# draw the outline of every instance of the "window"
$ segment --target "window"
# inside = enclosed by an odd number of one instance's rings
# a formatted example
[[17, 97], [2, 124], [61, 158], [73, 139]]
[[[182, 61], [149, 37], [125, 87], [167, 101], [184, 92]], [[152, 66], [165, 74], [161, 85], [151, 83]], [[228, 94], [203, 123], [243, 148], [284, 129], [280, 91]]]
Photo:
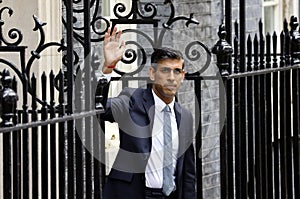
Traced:
[[282, 11], [281, 13], [282, 7], [282, 1], [278, 0], [264, 0], [263, 5], [263, 15], [264, 33], [270, 32], [269, 33], [272, 35], [275, 30], [277, 34], [278, 35], [279, 35], [282, 29], [283, 20], [282, 15]]

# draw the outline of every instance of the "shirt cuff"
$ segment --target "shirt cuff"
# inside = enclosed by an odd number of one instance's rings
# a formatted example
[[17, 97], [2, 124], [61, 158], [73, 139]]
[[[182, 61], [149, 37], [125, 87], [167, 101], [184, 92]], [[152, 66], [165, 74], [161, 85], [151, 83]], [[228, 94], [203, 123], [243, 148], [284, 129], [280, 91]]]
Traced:
[[103, 72], [101, 71], [97, 71], [95, 74], [95, 75], [97, 79], [98, 82], [100, 79], [101, 78], [107, 78], [105, 79], [109, 82], [111, 80], [111, 76], [113, 75], [109, 74], [103, 74]]

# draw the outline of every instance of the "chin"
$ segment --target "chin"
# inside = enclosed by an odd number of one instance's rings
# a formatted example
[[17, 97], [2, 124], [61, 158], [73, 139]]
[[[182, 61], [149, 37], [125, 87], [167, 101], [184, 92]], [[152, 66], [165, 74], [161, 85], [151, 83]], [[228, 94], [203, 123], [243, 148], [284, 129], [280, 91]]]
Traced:
[[170, 92], [165, 92], [164, 95], [165, 96], [169, 98], [171, 98], [175, 96], [176, 94], [176, 92], [172, 92], [168, 91]]

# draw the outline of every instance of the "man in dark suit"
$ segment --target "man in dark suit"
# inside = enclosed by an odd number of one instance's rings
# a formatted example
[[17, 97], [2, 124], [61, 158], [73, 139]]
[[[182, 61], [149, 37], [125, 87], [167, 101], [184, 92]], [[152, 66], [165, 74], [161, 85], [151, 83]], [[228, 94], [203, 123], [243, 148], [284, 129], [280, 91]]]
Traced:
[[[195, 199], [195, 166], [193, 140], [193, 119], [190, 112], [175, 102], [175, 96], [184, 78], [185, 73], [183, 60], [179, 53], [169, 48], [163, 48], [161, 49], [155, 49], [151, 57], [151, 66], [149, 69], [149, 76], [152, 83], [152, 88], [145, 89], [139, 88], [136, 89], [130, 88], [123, 89], [121, 93], [116, 97], [107, 99], [108, 85], [105, 89], [104, 100], [105, 113], [101, 114], [101, 119], [119, 123], [120, 144], [120, 148], [104, 188], [104, 199], [152, 199], [156, 198], [165, 199]], [[125, 42], [119, 42], [122, 33], [115, 28], [112, 30], [109, 29], [104, 38], [104, 56], [105, 60], [102, 69], [103, 74], [109, 79], [113, 69], [121, 58], [125, 49]]]

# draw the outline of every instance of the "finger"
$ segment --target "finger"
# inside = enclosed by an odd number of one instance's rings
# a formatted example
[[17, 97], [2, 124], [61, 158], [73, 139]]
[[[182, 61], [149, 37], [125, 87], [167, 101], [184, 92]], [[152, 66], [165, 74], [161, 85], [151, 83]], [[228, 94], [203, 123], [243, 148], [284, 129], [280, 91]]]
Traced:
[[125, 41], [122, 41], [120, 48], [122, 48], [124, 50], [126, 47]]
[[110, 36], [108, 32], [106, 32], [104, 36], [104, 44], [105, 46], [108, 42], [110, 38]]
[[110, 38], [111, 28], [108, 28], [107, 31], [104, 36], [104, 44], [108, 44], [106, 43], [108, 42]]
[[122, 31], [120, 29], [116, 34], [115, 38], [118, 43], [122, 34]]
[[111, 33], [111, 37], [114, 38], [115, 38], [117, 30], [117, 27], [115, 26], [112, 31]]

